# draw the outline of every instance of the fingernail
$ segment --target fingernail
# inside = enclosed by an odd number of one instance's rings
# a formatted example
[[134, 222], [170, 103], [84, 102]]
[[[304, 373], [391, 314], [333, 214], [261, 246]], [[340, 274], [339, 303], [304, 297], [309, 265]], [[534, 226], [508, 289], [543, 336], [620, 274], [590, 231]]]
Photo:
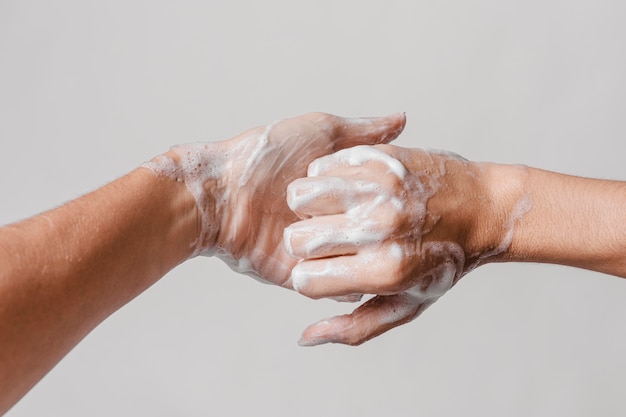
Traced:
[[299, 263], [298, 265], [294, 266], [291, 273], [291, 279], [293, 288], [296, 292], [300, 292], [306, 284], [308, 278], [308, 274], [306, 274], [303, 267], [302, 268]]
[[316, 159], [309, 164], [307, 171], [307, 176], [310, 177], [316, 177], [320, 176], [322, 167], [320, 160], [324, 158], [325, 157], [321, 157], [321, 158]]
[[306, 185], [296, 179], [288, 185], [286, 199], [288, 207], [293, 211], [296, 212], [300, 209], [303, 204], [307, 203], [310, 198]]
[[291, 238], [293, 230], [290, 226], [287, 226], [283, 231], [283, 243], [286, 251], [290, 256], [295, 257], [292, 244], [291, 242]]
[[319, 338], [317, 339], [306, 339], [300, 338], [298, 341], [298, 345], [304, 347], [311, 347], [320, 345], [325, 344], [330, 342], [330, 340], [326, 339]]
[[299, 345], [304, 347], [322, 345], [320, 344], [332, 343], [334, 340], [332, 336], [332, 331], [329, 335], [329, 331], [332, 327], [330, 321], [325, 319], [311, 325], [305, 329], [300, 338], [298, 342]]

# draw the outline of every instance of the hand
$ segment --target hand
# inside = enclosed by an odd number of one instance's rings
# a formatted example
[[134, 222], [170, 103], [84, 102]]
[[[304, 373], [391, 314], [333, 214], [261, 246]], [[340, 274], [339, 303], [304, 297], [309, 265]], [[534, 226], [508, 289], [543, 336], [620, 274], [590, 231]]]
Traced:
[[[332, 342], [357, 345], [416, 317], [446, 292], [468, 271], [504, 252], [510, 244], [514, 223], [528, 209], [525, 198], [494, 198], [498, 190], [490, 176], [490, 165], [472, 163], [454, 154], [401, 148], [389, 145], [352, 147], [318, 159], [309, 165], [308, 178], [297, 179], [288, 186], [288, 205], [303, 220], [285, 229], [285, 243], [290, 254], [303, 260], [292, 270], [292, 284], [297, 291], [312, 298], [339, 297], [358, 299], [361, 293], [378, 294], [350, 314], [324, 320], [305, 329], [300, 342], [303, 346]], [[496, 200], [512, 208], [510, 216], [498, 216], [503, 207], [495, 205]]]
[[284, 250], [283, 229], [299, 218], [286, 205], [286, 189], [288, 184], [296, 178], [305, 176], [308, 164], [315, 159], [344, 148], [362, 144], [386, 143], [396, 138], [404, 128], [405, 116], [400, 114], [382, 118], [344, 118], [322, 113], [312, 113], [250, 130], [228, 141], [175, 146], [168, 154], [147, 163], [148, 168], [184, 182], [195, 198], [198, 211], [197, 240], [193, 242], [191, 255], [216, 255], [225, 261], [235, 270], [252, 276], [262, 281], [291, 288], [290, 271], [297, 261]]

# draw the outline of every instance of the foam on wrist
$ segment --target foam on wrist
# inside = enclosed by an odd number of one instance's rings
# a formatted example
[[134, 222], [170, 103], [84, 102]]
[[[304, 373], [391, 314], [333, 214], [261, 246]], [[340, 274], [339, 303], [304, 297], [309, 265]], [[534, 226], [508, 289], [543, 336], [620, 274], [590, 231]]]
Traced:
[[228, 152], [218, 152], [216, 143], [195, 143], [193, 144], [179, 145], [172, 147], [170, 151], [173, 155], [161, 155], [141, 165], [158, 175], [164, 176], [176, 181], [184, 183], [195, 200], [200, 219], [200, 229], [197, 237], [191, 244], [193, 251], [191, 257], [202, 255], [211, 256], [215, 251], [215, 244], [219, 230], [219, 224], [216, 219], [217, 215], [223, 211], [223, 207], [226, 203], [225, 199], [218, 190], [221, 187], [215, 187], [207, 191], [207, 184], [212, 183], [217, 184], [221, 182], [228, 156]]

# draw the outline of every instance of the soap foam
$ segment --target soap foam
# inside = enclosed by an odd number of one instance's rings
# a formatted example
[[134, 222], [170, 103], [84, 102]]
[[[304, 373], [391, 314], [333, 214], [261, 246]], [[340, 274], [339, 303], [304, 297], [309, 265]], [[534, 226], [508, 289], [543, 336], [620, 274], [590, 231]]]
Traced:
[[[225, 162], [229, 154], [215, 152], [214, 144], [197, 143], [173, 146], [170, 150], [178, 156], [178, 161], [167, 155], [162, 155], [141, 165], [158, 175], [165, 176], [179, 182], [183, 182], [194, 198], [200, 214], [201, 222], [201, 229], [199, 237], [190, 245], [194, 248], [191, 258], [201, 254], [212, 255], [212, 250], [207, 246], [214, 240], [217, 232], [217, 226], [211, 222], [212, 212], [212, 204], [203, 185], [210, 181], [215, 181], [222, 177]], [[216, 201], [217, 205], [221, 201]]]
[[[239, 180], [239, 187], [245, 186], [250, 179], [258, 170], [259, 164], [263, 163], [264, 159], [263, 156], [270, 152], [274, 148], [270, 145], [269, 136], [272, 130], [280, 121], [280, 120], [267, 125], [264, 132], [253, 142], [244, 141], [244, 145], [255, 142], [253, 151], [250, 154], [247, 160], [243, 174]], [[238, 154], [245, 154], [246, 152], [237, 151]]]
[[292, 211], [297, 212], [306, 211], [306, 208], [316, 201], [326, 198], [332, 198], [338, 201], [342, 208], [350, 208], [355, 206], [360, 200], [369, 199], [383, 193], [380, 184], [374, 182], [361, 180], [356, 181], [338, 177], [323, 177], [316, 181], [307, 180], [303, 181], [296, 180], [290, 184], [287, 190], [287, 201], [288, 205]]
[[[312, 226], [306, 232], [308, 240], [304, 246], [308, 254], [314, 253], [324, 246], [330, 247], [348, 243], [357, 249], [358, 267], [350, 267], [355, 263], [340, 262], [335, 259], [324, 264], [315, 263], [315, 268], [308, 267], [305, 261], [294, 268], [292, 278], [295, 290], [305, 288], [309, 280], [329, 278], [344, 279], [358, 279], [359, 274], [366, 273], [381, 265], [389, 265], [388, 270], [402, 275], [406, 270], [405, 263], [430, 260], [432, 264], [430, 269], [408, 278], [407, 287], [392, 295], [379, 296], [382, 303], [376, 318], [378, 325], [384, 326], [413, 319], [450, 289], [462, 275], [465, 262], [465, 253], [459, 245], [453, 242], [423, 242], [423, 237], [431, 231], [425, 228], [427, 219], [437, 219], [427, 210], [427, 203], [441, 188], [440, 180], [446, 173], [446, 161], [451, 159], [464, 161], [457, 154], [437, 153], [442, 158], [432, 159], [423, 171], [413, 172], [411, 176], [401, 162], [380, 149], [366, 146], [356, 146], [319, 159], [309, 165], [308, 177], [321, 177], [320, 181], [306, 184], [309, 189], [295, 189], [289, 196], [290, 207], [306, 210], [306, 206], [312, 201], [327, 195], [350, 195], [349, 199], [338, 198], [346, 207], [344, 215], [345, 221], [333, 229], [322, 223]], [[341, 167], [361, 166], [371, 162], [383, 163], [387, 168], [387, 173], [396, 176], [402, 185], [400, 189], [393, 185], [389, 186], [379, 183], [359, 189], [344, 178], [344, 182], [325, 176]], [[294, 234], [303, 232], [293, 227], [285, 235], [285, 242], [291, 242]], [[410, 219], [411, 224], [401, 224]], [[386, 250], [382, 250], [382, 245], [388, 245]]]
[[361, 166], [371, 161], [379, 162], [386, 165], [391, 173], [392, 173], [402, 180], [407, 173], [406, 169], [402, 163], [383, 151], [374, 147], [364, 145], [361, 145], [350, 148], [341, 150], [333, 154], [317, 159], [310, 164], [308, 170], [308, 176], [313, 177], [320, 176], [332, 169], [343, 166]]
[[[531, 209], [530, 197], [526, 195], [520, 196], [503, 226], [503, 238], [497, 246], [483, 253], [467, 255], [461, 245], [451, 241], [425, 241], [432, 228], [425, 225], [438, 222], [438, 217], [428, 211], [427, 202], [439, 192], [441, 178], [446, 175], [446, 162], [455, 161], [467, 164], [467, 160], [456, 154], [443, 151], [431, 151], [426, 156], [431, 158], [430, 164], [425, 162], [423, 171], [413, 172], [409, 177], [401, 164], [402, 170], [371, 148], [345, 150], [317, 160], [309, 166], [309, 177], [326, 175], [337, 168], [363, 165], [370, 161], [383, 162], [392, 174], [403, 180], [403, 189], [399, 194], [381, 184], [378, 194], [360, 198], [358, 192], [351, 196], [353, 202], [347, 205], [346, 222], [338, 226], [344, 234], [336, 233], [311, 239], [313, 246], [330, 245], [343, 239], [352, 241], [361, 240], [368, 242], [353, 256], [361, 262], [335, 260], [320, 269], [296, 268], [296, 289], [305, 287], [308, 280], [329, 278], [342, 279], [359, 279], [375, 269], [371, 266], [384, 264], [389, 273], [402, 275], [407, 269], [407, 265], [416, 266], [419, 271], [408, 280], [406, 287], [391, 295], [378, 295], [358, 309], [368, 310], [366, 329], [361, 327], [357, 336], [341, 323], [345, 316], [320, 323], [320, 331], [313, 333], [311, 338], [303, 342], [310, 345], [330, 342], [359, 343], [396, 325], [412, 320], [453, 287], [457, 281], [481, 262], [508, 250], [512, 242], [516, 225]], [[353, 225], [370, 220], [369, 238], [346, 233]], [[308, 203], [305, 196], [299, 194], [291, 196], [295, 205], [305, 208]], [[413, 219], [413, 224], [398, 228], [393, 220], [395, 215], [402, 219]], [[467, 175], [479, 179], [478, 175], [468, 168]], [[383, 226], [389, 223], [394, 226], [394, 230], [387, 229]], [[336, 184], [328, 181], [326, 185], [331, 188]], [[382, 217], [378, 221], [371, 222], [377, 215]], [[386, 251], [380, 248], [388, 243]], [[339, 327], [333, 328], [336, 319]], [[426, 270], [421, 270], [427, 265], [431, 266]], [[477, 260], [475, 264], [467, 263]]]

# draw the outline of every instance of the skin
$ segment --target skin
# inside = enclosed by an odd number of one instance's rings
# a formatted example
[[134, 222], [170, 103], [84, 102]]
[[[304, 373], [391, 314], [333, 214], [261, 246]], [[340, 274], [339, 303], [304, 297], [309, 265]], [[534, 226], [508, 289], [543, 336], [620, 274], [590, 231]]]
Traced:
[[[43, 214], [0, 229], [0, 414], [4, 413], [100, 322], [185, 260], [198, 255], [218, 255], [239, 270], [264, 281], [296, 290], [313, 298], [331, 297], [354, 302], [363, 294], [377, 294], [350, 314], [323, 321], [305, 330], [301, 342], [304, 346], [330, 342], [359, 344], [416, 317], [468, 272], [488, 262], [543, 262], [569, 265], [626, 277], [625, 247], [626, 230], [622, 208], [626, 202], [626, 183], [574, 177], [526, 167], [469, 162], [457, 156], [383, 145], [399, 135], [405, 124], [404, 114], [375, 119], [345, 119], [318, 112], [248, 131], [226, 142], [179, 146], [138, 169], [96, 191]], [[331, 153], [362, 144], [376, 145], [377, 157], [357, 157], [354, 163], [332, 162]], [[347, 241], [336, 230], [360, 224], [378, 230], [379, 234], [364, 233], [370, 239]], [[311, 271], [321, 262], [331, 262], [330, 268]], [[198, 177], [197, 166], [214, 174]], [[324, 164], [311, 162], [322, 156]], [[316, 233], [317, 241], [310, 234], [311, 226]]]
[[[177, 265], [196, 255], [217, 255], [231, 263], [246, 260], [245, 272], [264, 281], [290, 288], [290, 270], [298, 262], [284, 250], [283, 229], [298, 218], [286, 205], [286, 188], [291, 181], [306, 174], [306, 167], [314, 159], [349, 146], [389, 142], [399, 135], [406, 121], [403, 114], [371, 119], [346, 119], [322, 113], [312, 113], [274, 124], [270, 130], [265, 127], [253, 129], [227, 141], [210, 144], [178, 146], [148, 164], [97, 190], [51, 211], [0, 229], [0, 370], [0, 414], [4, 413], [99, 323], [150, 286]], [[191, 160], [203, 167], [212, 167], [218, 175], [199, 179]], [[266, 139], [262, 152], [255, 152], [262, 137]]]
[[[376, 156], [359, 158], [360, 146], [321, 159], [310, 165], [308, 178], [297, 179], [288, 188], [288, 203], [302, 220], [288, 227], [285, 232], [286, 244], [291, 254], [301, 260], [292, 273], [293, 284], [297, 291], [312, 298], [376, 294], [352, 313], [320, 321], [304, 330], [300, 344], [309, 346], [327, 343], [360, 344], [393, 328], [413, 320], [469, 272], [489, 262], [540, 262], [567, 265], [626, 277], [626, 216], [621, 208], [626, 205], [626, 183], [575, 177], [522, 166], [470, 162], [456, 155], [384, 145], [372, 148], [401, 163], [405, 170], [399, 174], [395, 165]], [[369, 225], [376, 239], [346, 239], [354, 225]]]

